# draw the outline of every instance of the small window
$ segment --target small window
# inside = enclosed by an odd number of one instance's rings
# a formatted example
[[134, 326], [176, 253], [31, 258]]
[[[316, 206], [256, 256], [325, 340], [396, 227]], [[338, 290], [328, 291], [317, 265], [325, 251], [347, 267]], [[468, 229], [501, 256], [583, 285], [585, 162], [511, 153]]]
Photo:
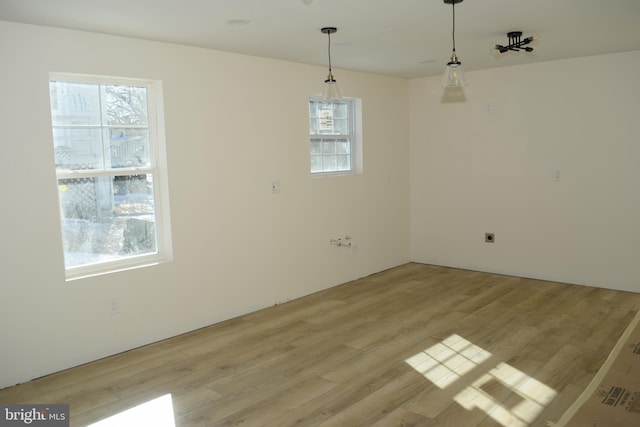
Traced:
[[50, 94], [53, 140], [65, 265], [67, 279], [156, 263], [169, 258], [168, 204], [163, 142], [158, 121], [161, 114], [159, 82], [104, 79], [53, 74], [50, 79]]
[[309, 105], [310, 151], [310, 170], [312, 174], [346, 174], [356, 172], [358, 156], [358, 149], [356, 129], [356, 103], [354, 99], [324, 100], [317, 98], [310, 98]]

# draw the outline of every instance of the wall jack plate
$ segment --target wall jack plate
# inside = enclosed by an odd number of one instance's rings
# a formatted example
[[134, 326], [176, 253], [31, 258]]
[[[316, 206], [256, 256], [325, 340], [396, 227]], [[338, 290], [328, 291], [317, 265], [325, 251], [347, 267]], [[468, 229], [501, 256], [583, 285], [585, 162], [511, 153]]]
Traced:
[[485, 233], [485, 242], [489, 243], [493, 243], [495, 242], [495, 238], [494, 233]]
[[109, 311], [112, 316], [116, 315], [120, 313], [120, 304], [118, 299], [116, 298], [112, 298], [109, 303]]

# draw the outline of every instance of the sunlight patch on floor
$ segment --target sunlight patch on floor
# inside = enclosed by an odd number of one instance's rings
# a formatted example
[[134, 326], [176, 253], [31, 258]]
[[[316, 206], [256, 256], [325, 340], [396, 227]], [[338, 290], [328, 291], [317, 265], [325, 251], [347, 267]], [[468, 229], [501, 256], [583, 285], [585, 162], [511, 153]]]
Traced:
[[491, 354], [463, 338], [457, 335], [453, 335], [423, 351], [407, 359], [406, 362], [415, 369], [440, 388], [444, 389], [472, 370], [481, 363], [489, 358]]
[[171, 394], [167, 394], [155, 399], [154, 399], [90, 425], [89, 427], [114, 427], [137, 426], [175, 427], [175, 423], [172, 399]]
[[[554, 390], [542, 383], [511, 366], [505, 363], [500, 363], [497, 367], [485, 374], [460, 393], [453, 399], [466, 409], [470, 410], [477, 408], [488, 414], [493, 419], [504, 426], [529, 426], [537, 417], [553, 400], [557, 394]], [[502, 400], [497, 399], [489, 393], [492, 383], [496, 383], [506, 388], [512, 392], [510, 396]]]
[[[506, 363], [499, 363], [497, 366], [485, 373], [480, 372], [473, 375], [475, 382], [470, 379], [464, 381], [468, 386], [455, 396], [453, 400], [468, 410], [479, 409], [504, 426], [529, 426], [557, 395], [555, 390]], [[491, 357], [490, 353], [458, 335], [455, 334], [404, 361], [438, 387], [444, 389], [466, 376], [470, 376], [473, 370]]]

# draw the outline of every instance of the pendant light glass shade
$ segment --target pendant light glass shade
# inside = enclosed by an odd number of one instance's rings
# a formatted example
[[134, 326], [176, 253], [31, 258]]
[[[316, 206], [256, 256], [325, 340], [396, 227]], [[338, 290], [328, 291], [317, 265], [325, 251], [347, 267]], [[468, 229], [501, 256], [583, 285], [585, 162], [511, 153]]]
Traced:
[[454, 52], [452, 55], [450, 62], [448, 62], [445, 71], [442, 82], [442, 87], [453, 87], [453, 88], [465, 86], [464, 75], [462, 67], [460, 62]]
[[338, 87], [337, 83], [331, 74], [330, 74], [325, 81], [324, 89], [322, 95], [322, 99], [326, 100], [330, 100], [341, 99], [341, 94]]
[[324, 82], [325, 83], [322, 96], [322, 100], [332, 100], [341, 99], [341, 94], [338, 87], [337, 83], [332, 74], [331, 61], [331, 34], [337, 32], [337, 28], [333, 27], [326, 27], [321, 29], [321, 33], [327, 34], [328, 38], [328, 48], [329, 72], [327, 78]]
[[446, 88], [458, 88], [466, 85], [461, 64], [456, 54], [455, 39], [455, 4], [464, 1], [462, 0], [444, 0], [444, 4], [452, 4], [452, 16], [453, 20], [452, 29], [452, 45], [453, 43], [452, 55], [446, 67], [442, 82], [442, 86]]

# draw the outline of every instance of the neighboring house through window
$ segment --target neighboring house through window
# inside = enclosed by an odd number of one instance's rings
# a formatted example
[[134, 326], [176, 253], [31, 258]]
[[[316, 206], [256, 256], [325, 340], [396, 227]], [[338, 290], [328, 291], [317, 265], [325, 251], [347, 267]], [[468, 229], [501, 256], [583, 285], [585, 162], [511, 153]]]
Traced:
[[313, 97], [309, 101], [310, 156], [310, 170], [312, 174], [347, 174], [359, 172], [361, 167], [361, 144], [359, 132], [359, 119], [360, 103], [355, 99], [324, 100]]
[[152, 264], [171, 258], [168, 203], [162, 120], [161, 89], [159, 82], [130, 80], [59, 74], [51, 74], [50, 79], [50, 98], [56, 174], [59, 198], [64, 257], [67, 279]]

